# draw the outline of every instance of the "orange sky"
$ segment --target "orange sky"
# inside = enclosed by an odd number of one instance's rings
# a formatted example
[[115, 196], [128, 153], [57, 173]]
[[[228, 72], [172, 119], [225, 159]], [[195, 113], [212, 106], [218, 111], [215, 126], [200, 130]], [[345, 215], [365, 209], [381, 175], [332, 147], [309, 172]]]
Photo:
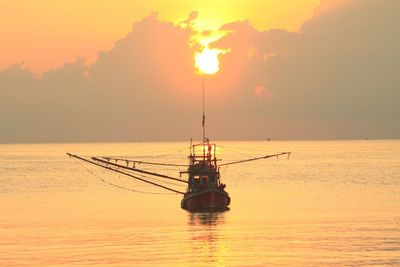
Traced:
[[[261, 2], [217, 1], [180, 2], [151, 0], [138, 5], [131, 1], [115, 1], [119, 4], [99, 4], [95, 1], [0, 1], [0, 142], [130, 141], [137, 140], [183, 140], [200, 137], [202, 81], [199, 69], [204, 73], [219, 73], [205, 76], [207, 121], [207, 136], [213, 139], [246, 140], [316, 138], [398, 138], [400, 132], [398, 99], [400, 98], [398, 73], [400, 40], [398, 36], [400, 1], [389, 0], [384, 3], [374, 0], [322, 0], [317, 8], [318, 1], [295, 0], [291, 1], [265, 0]], [[226, 35], [199, 54], [205, 35], [198, 29], [217, 28], [222, 25]], [[191, 27], [186, 26], [189, 19]]]
[[124, 37], [132, 29], [132, 24], [154, 11], [159, 12], [160, 19], [178, 23], [186, 18], [191, 11], [200, 11], [196, 26], [201, 29], [208, 28], [218, 28], [221, 24], [237, 20], [247, 19], [259, 29], [281, 28], [297, 32], [302, 23], [311, 17], [315, 7], [319, 4], [319, 0], [298, 0], [288, 1], [274, 0], [252, 1], [222, 1], [218, 0], [202, 1], [189, 0], [185, 1], [176, 0], [168, 1], [160, 0], [138, 1], [98, 1], [94, 0], [80, 1], [76, 0], [62, 1], [43, 0], [39, 1], [15, 1], [2, 1], [0, 11], [0, 34], [2, 38], [0, 53], [0, 69], [3, 69], [17, 62], [23, 61], [25, 66], [36, 72], [42, 72], [49, 69], [62, 66], [65, 62], [72, 61], [79, 55], [86, 57], [91, 62], [95, 61], [97, 52], [111, 49], [115, 41]]

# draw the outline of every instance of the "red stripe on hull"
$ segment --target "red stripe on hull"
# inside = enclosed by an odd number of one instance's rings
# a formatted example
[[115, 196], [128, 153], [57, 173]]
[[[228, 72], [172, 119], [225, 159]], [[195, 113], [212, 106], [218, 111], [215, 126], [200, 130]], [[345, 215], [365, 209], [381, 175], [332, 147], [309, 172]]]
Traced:
[[215, 190], [207, 190], [194, 193], [187, 193], [183, 199], [181, 203], [181, 208], [191, 211], [222, 211], [227, 210], [230, 203], [230, 198], [225, 191]]

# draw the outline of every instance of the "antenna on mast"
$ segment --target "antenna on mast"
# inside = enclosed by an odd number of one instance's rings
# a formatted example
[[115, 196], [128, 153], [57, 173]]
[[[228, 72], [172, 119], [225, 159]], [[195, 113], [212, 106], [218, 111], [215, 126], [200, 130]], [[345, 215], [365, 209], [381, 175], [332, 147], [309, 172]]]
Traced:
[[202, 94], [203, 102], [202, 100], [203, 112], [202, 122], [203, 132], [203, 142], [207, 141], [206, 140], [205, 133], [206, 132], [205, 129], [205, 85], [204, 87], [205, 83], [205, 76], [203, 72], [202, 79]]

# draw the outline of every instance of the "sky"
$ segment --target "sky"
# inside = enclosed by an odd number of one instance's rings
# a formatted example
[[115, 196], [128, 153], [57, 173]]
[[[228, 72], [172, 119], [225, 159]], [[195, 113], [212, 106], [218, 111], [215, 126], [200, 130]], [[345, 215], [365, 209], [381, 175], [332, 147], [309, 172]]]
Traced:
[[193, 0], [151, 0], [143, 1], [121, 0], [116, 1], [80, 0], [61, 1], [43, 0], [38, 1], [30, 0], [16, 0], [12, 1], [0, 0], [0, 33], [2, 40], [0, 55], [0, 70], [16, 62], [23, 62], [25, 66], [36, 72], [43, 72], [55, 67], [61, 67], [65, 62], [72, 61], [78, 56], [83, 56], [91, 63], [95, 62], [98, 51], [109, 51], [117, 40], [123, 38], [131, 31], [133, 23], [139, 21], [153, 12], [159, 12], [158, 18], [163, 21], [169, 21], [177, 24], [185, 20], [192, 11], [198, 11], [199, 15], [196, 21], [196, 27], [203, 29], [217, 29], [225, 23], [240, 20], [250, 20], [257, 29], [278, 28], [284, 28], [290, 30], [298, 30], [303, 22], [312, 16], [313, 10], [318, 4], [319, 0], [296, 0], [292, 1], [268, 0], [244, 2], [237, 0], [226, 1], [216, 0], [197, 1]]
[[400, 79], [398, 73], [400, 61], [399, 0], [356, 0], [236, 1], [147, 1], [118, 1], [103, 3], [99, 1], [44, 1], [0, 1], [0, 143], [140, 141], [175, 141], [201, 138], [201, 105], [202, 77], [196, 66], [196, 54], [203, 52], [204, 46], [218, 53], [218, 73], [204, 76], [206, 99], [208, 138], [222, 140], [314, 139], [400, 138]]

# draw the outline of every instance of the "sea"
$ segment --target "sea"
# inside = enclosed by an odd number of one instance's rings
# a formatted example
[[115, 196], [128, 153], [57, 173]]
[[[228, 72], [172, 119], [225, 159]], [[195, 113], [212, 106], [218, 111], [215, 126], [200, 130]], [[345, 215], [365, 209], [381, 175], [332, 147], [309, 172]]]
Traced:
[[[188, 164], [189, 142], [41, 144], [0, 144], [0, 266], [208, 266], [400, 266], [400, 140], [281, 141], [217, 141], [217, 152], [223, 163], [282, 152], [292, 151], [290, 157], [284, 156], [221, 167], [221, 178], [231, 198], [230, 210], [222, 213], [191, 213], [179, 208], [182, 196], [69, 157], [66, 152], [84, 156], [113, 156], [123, 159], [180, 164]], [[186, 179], [185, 167], [152, 166], [138, 163], [135, 167]], [[151, 180], [184, 191], [186, 186], [158, 178]]]

